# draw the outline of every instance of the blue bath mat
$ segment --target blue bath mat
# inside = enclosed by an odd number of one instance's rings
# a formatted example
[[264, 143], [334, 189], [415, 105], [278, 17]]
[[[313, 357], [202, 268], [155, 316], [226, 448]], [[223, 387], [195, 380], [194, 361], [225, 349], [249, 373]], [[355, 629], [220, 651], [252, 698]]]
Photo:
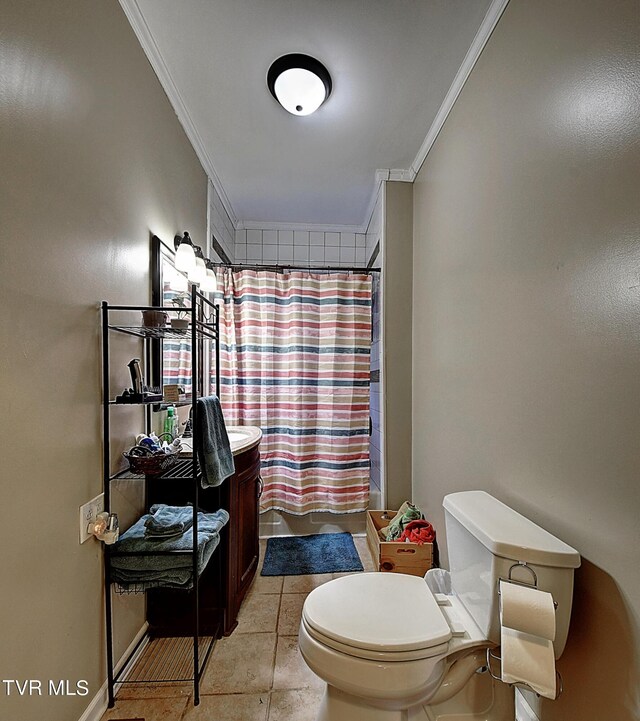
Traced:
[[284, 576], [364, 571], [350, 532], [339, 533], [318, 534], [296, 537], [277, 537], [268, 539], [261, 576]]

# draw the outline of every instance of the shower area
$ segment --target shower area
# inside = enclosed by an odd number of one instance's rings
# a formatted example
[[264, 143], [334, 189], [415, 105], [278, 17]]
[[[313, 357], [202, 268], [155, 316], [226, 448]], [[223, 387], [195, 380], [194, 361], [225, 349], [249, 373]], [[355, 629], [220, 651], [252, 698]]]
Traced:
[[221, 334], [219, 370], [223, 411], [227, 424], [260, 426], [264, 435], [260, 446], [263, 489], [260, 510], [260, 535], [270, 536], [338, 531], [363, 532], [366, 509], [381, 507], [379, 460], [374, 438], [380, 432], [379, 355], [379, 272], [369, 268], [305, 268], [274, 266], [226, 266], [217, 270]]

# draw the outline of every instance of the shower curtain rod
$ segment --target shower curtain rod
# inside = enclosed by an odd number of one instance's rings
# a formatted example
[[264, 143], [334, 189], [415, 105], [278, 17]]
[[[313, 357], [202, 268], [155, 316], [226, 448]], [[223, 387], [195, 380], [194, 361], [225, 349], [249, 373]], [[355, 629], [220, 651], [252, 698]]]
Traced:
[[219, 262], [214, 262], [213, 265], [217, 267], [244, 270], [268, 270], [276, 272], [289, 271], [332, 272], [346, 272], [360, 274], [367, 274], [375, 272], [381, 272], [381, 268], [375, 267], [347, 267], [305, 266], [283, 265], [272, 264], [268, 265], [264, 264], [234, 264]]

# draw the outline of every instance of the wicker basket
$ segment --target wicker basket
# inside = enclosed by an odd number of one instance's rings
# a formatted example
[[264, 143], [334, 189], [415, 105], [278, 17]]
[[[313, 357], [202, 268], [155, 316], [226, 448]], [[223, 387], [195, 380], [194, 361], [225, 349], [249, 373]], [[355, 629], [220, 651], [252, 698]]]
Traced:
[[148, 475], [160, 475], [175, 465], [179, 459], [179, 453], [168, 454], [161, 451], [150, 454], [148, 447], [144, 446], [135, 446], [123, 455], [129, 463], [129, 469], [132, 473]]

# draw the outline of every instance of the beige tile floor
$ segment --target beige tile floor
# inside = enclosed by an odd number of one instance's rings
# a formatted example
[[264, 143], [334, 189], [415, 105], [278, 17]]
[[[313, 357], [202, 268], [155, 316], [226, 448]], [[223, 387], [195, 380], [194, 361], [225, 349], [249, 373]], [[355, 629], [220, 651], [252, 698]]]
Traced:
[[[133, 719], [152, 721], [313, 721], [325, 686], [308, 668], [298, 651], [297, 636], [302, 606], [308, 593], [316, 587], [335, 577], [348, 574], [331, 574], [279, 577], [263, 577], [258, 573], [240, 612], [238, 626], [232, 635], [217, 642], [202, 680], [200, 705], [194, 707], [191, 685], [123, 686], [118, 694], [115, 708], [105, 712], [102, 721]], [[375, 570], [364, 536], [354, 540], [366, 572]], [[264, 558], [265, 541], [261, 541], [261, 558]]]

